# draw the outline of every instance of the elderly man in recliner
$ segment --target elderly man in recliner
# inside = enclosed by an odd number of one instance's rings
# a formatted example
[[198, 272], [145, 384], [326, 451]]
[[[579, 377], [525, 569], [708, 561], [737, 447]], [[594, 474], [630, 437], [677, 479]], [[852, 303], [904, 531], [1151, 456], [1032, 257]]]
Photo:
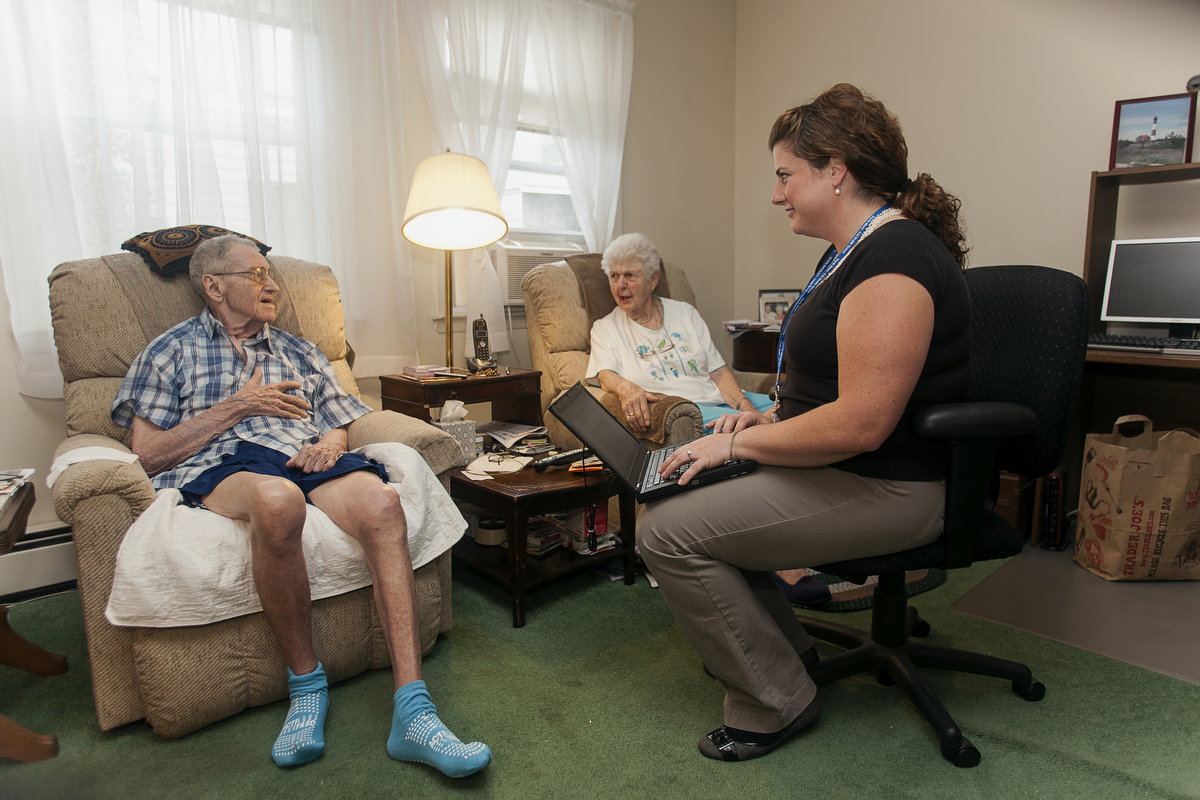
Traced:
[[479, 742], [464, 744], [440, 722], [421, 675], [413, 575], [404, 510], [383, 466], [347, 449], [347, 425], [371, 409], [341, 388], [330, 363], [315, 345], [273, 327], [277, 286], [271, 278], [270, 265], [252, 241], [230, 234], [203, 242], [192, 255], [189, 274], [207, 309], [156, 338], [133, 363], [113, 403], [112, 419], [132, 431], [132, 447], [157, 488], [177, 488], [186, 502], [250, 524], [253, 578], [267, 620], [287, 661], [290, 709], [271, 756], [279, 766], [294, 766], [317, 759], [324, 751], [323, 727], [328, 704], [328, 681], [313, 649], [309, 582], [301, 541], [307, 502], [318, 507], [361, 545], [374, 583], [374, 596], [393, 667], [395, 685], [393, 723], [387, 746], [392, 758], [429, 764], [453, 778], [473, 774], [491, 762], [490, 748]]

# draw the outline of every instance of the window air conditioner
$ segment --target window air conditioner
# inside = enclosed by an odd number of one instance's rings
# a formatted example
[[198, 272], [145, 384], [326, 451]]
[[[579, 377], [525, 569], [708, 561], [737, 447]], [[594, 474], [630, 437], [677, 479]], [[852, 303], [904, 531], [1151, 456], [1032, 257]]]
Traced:
[[521, 285], [523, 279], [528, 272], [540, 265], [561, 260], [569, 256], [585, 253], [584, 246], [570, 241], [548, 242], [522, 242], [511, 239], [504, 239], [489, 247], [504, 296], [505, 305], [525, 305]]

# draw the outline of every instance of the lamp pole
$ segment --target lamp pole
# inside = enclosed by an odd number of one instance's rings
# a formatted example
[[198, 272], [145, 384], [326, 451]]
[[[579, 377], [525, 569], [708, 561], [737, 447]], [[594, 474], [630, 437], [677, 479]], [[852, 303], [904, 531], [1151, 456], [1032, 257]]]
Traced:
[[452, 251], [448, 249], [445, 251], [445, 285], [446, 289], [445, 308], [445, 332], [446, 340], [445, 344], [447, 369], [453, 369], [453, 302]]

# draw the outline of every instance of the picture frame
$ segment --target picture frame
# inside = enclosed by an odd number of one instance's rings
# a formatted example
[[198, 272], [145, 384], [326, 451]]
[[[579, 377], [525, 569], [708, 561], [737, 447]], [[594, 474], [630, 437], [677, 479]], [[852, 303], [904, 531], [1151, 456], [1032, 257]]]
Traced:
[[1150, 167], [1191, 162], [1195, 129], [1197, 93], [1184, 93], [1118, 101], [1115, 106], [1112, 140], [1108, 170], [1139, 167]]
[[771, 290], [759, 290], [759, 321], [765, 323], [782, 323], [786, 317], [792, 305], [800, 296], [802, 290], [794, 289], [775, 289]]

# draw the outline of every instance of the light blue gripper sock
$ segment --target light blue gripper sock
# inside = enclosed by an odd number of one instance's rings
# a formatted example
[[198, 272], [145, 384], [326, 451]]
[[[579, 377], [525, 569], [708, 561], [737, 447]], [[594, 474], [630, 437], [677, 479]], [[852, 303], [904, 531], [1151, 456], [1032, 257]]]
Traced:
[[285, 767], [296, 766], [313, 761], [322, 755], [324, 749], [323, 728], [328, 705], [328, 681], [322, 666], [319, 662], [317, 668], [312, 672], [298, 676], [288, 669], [288, 684], [290, 699], [290, 707], [283, 728], [272, 749], [272, 758], [278, 766]]
[[419, 680], [400, 687], [394, 694], [394, 711], [392, 728], [388, 741], [388, 753], [394, 759], [424, 763], [434, 767], [449, 777], [458, 778], [473, 775], [491, 762], [491, 752], [487, 745], [477, 742], [465, 744], [446, 728], [438, 716], [424, 682]]

